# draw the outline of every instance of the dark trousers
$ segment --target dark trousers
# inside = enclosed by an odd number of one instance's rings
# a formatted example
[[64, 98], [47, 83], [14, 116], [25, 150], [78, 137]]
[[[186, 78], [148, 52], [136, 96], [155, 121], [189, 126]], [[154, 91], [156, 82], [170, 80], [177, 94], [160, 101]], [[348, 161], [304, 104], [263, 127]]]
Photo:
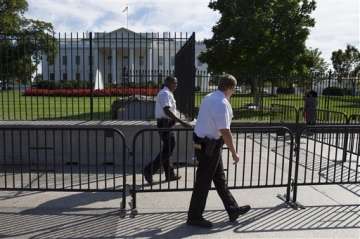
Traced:
[[189, 209], [188, 214], [188, 219], [201, 219], [204, 211], [209, 190], [211, 187], [211, 182], [213, 181], [216, 188], [217, 192], [221, 199], [228, 213], [238, 208], [238, 204], [230, 192], [226, 183], [225, 176], [221, 154], [222, 148], [222, 144], [217, 148], [212, 156], [206, 156], [205, 151], [206, 145], [201, 143], [202, 149], [195, 149], [195, 153], [197, 158], [199, 162], [198, 168], [196, 174], [196, 179], [192, 195]]
[[[155, 174], [163, 165], [163, 168], [165, 173], [165, 177], [168, 178], [172, 176], [174, 176], [174, 170], [173, 165], [170, 159], [176, 144], [174, 132], [168, 131], [163, 131], [159, 133], [162, 143], [162, 149], [154, 160], [147, 165], [146, 166], [144, 170], [152, 175]], [[162, 119], [157, 121], [157, 124], [158, 128], [170, 128], [174, 126], [175, 122], [171, 120]]]

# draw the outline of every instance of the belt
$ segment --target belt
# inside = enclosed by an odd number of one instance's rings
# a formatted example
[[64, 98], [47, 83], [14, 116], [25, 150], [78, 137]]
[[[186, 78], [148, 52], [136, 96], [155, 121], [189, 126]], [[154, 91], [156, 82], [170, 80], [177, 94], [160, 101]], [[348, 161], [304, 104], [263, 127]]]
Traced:
[[212, 141], [216, 141], [220, 142], [224, 140], [223, 139], [221, 136], [219, 139], [211, 139], [207, 137], [199, 137], [195, 134], [197, 133], [193, 133], [193, 138], [194, 142], [200, 142], [198, 143], [203, 142]]
[[211, 139], [207, 137], [202, 138], [197, 136], [194, 132], [193, 135], [194, 147], [197, 148], [201, 148], [202, 143], [203, 144], [207, 145], [205, 144], [214, 143], [220, 145], [222, 145], [224, 142], [222, 137], [221, 137], [218, 139]]
[[211, 139], [207, 137], [202, 138], [198, 137], [194, 132], [193, 136], [194, 142], [194, 149], [203, 150], [205, 154], [209, 157], [210, 157], [219, 150], [220, 150], [224, 143], [223, 138], [221, 137], [218, 139]]

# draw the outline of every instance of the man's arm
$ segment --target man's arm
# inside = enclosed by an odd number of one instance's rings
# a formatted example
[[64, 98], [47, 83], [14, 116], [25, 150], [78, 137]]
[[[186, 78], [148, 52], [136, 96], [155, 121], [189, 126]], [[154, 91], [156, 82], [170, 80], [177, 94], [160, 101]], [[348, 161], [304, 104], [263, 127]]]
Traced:
[[190, 124], [182, 120], [175, 115], [170, 109], [171, 108], [167, 106], [163, 108], [164, 111], [166, 115], [172, 119], [173, 120], [180, 123], [183, 127], [193, 127]]
[[220, 129], [220, 131], [222, 135], [224, 142], [228, 147], [230, 151], [232, 154], [233, 159], [235, 164], [239, 161], [239, 157], [235, 149], [235, 147], [233, 141], [232, 135], [230, 129]]

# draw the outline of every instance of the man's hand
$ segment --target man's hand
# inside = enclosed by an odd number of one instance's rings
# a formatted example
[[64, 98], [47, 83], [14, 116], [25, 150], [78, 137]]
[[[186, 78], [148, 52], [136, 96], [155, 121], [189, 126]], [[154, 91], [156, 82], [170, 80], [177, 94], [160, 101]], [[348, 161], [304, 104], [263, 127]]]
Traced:
[[232, 153], [233, 161], [234, 159], [234, 164], [237, 164], [239, 160], [239, 156], [236, 151], [233, 141], [232, 135], [230, 129], [220, 129], [220, 131], [223, 137], [225, 143], [228, 147], [230, 151]]
[[239, 155], [237, 153], [233, 153], [232, 155], [234, 163], [233, 162], [234, 165], [238, 163], [239, 161]]

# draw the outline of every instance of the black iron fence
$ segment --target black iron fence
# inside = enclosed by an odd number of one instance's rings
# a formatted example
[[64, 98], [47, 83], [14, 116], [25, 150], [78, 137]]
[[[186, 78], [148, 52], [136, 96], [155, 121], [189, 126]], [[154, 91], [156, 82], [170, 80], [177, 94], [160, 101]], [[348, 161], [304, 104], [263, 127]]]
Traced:
[[[154, 119], [153, 114], [143, 116], [132, 112], [143, 111], [137, 109], [136, 103], [140, 102], [142, 107], [152, 111], [154, 98], [168, 75], [176, 75], [175, 70], [180, 63], [177, 55], [185, 45], [195, 45], [195, 34], [171, 33], [136, 33], [123, 28], [109, 33], [93, 33], [49, 34], [41, 37], [34, 35], [0, 35], [0, 120], [108, 120], [113, 118], [114, 101], [121, 107], [117, 109], [119, 119]], [[181, 97], [194, 99], [194, 91], [191, 89], [181, 93]], [[195, 51], [190, 52], [194, 62], [190, 62], [190, 68], [183, 67], [181, 71], [193, 71], [195, 62], [194, 57]], [[179, 89], [194, 79], [184, 79], [179, 74]], [[188, 113], [186, 108], [183, 113]], [[178, 101], [182, 100], [176, 96]]]
[[121, 208], [125, 210], [126, 200], [126, 160], [128, 153], [126, 148], [124, 135], [117, 129], [104, 127], [100, 128], [95, 127], [67, 126], [9, 126], [0, 126], [0, 147], [1, 151], [0, 160], [0, 190], [43, 191], [73, 191], [92, 192], [97, 191], [122, 193], [122, 199]]
[[[166, 76], [175, 74], [179, 79], [179, 91], [175, 95], [183, 114], [191, 116], [195, 115], [203, 97], [217, 88], [218, 76], [208, 73], [206, 64], [200, 63], [197, 57], [205, 47], [203, 43], [195, 41], [195, 33], [135, 33], [123, 28], [109, 33], [89, 33], [49, 34], [41, 37], [33, 35], [0, 35], [0, 120], [107, 120], [116, 115], [118, 119], [154, 119], [154, 114], [138, 115], [139, 108], [152, 112], [154, 99]], [[327, 74], [310, 74], [305, 76], [293, 75], [274, 75], [264, 74], [239, 76], [235, 94], [231, 100], [235, 120], [252, 122], [256, 121], [269, 122], [274, 116], [272, 105], [284, 105], [292, 112], [294, 107], [298, 109], [304, 107], [304, 97], [308, 91], [312, 90], [317, 93], [317, 109], [343, 113], [347, 115], [360, 114], [359, 75], [338, 75], [330, 73]], [[115, 114], [111, 111], [119, 105]]]
[[[243, 128], [232, 128], [236, 148], [240, 156], [239, 164], [233, 165], [229, 150], [225, 147], [222, 153], [223, 164], [226, 172], [226, 183], [230, 189], [253, 188], [278, 187], [285, 187], [287, 190], [287, 200], [290, 201], [290, 184], [292, 168], [293, 134], [287, 128], [279, 127], [245, 127]], [[145, 129], [138, 132], [135, 136], [133, 142], [133, 150], [134, 154], [132, 163], [133, 169], [133, 184], [132, 193], [134, 198], [133, 209], [136, 209], [136, 192], [182, 191], [189, 191], [193, 190], [197, 165], [197, 161], [194, 156], [194, 152], [192, 140], [193, 134], [191, 129], [176, 129], [170, 130], [175, 136], [177, 142], [174, 151], [172, 160], [176, 166], [175, 173], [183, 176], [180, 180], [171, 182], [165, 180], [162, 168], [154, 176], [153, 183], [150, 184], [144, 180], [144, 169], [146, 165], [158, 155], [162, 148], [162, 143], [159, 139], [158, 132], [167, 132], [167, 129], [162, 130], [156, 129]]]
[[[360, 154], [358, 144], [359, 146], [360, 126], [342, 125], [344, 126], [318, 126], [308, 127], [302, 130], [296, 137], [296, 143], [297, 147], [296, 154], [296, 161], [293, 197], [295, 203], [297, 199], [297, 186], [314, 185], [326, 185], [335, 184], [339, 185], [346, 184], [358, 184], [360, 181], [360, 174], [358, 174], [359, 166], [359, 160]], [[329, 138], [335, 141], [335, 144], [329, 144], [327, 140]]]
[[[0, 126], [0, 133], [0, 190], [45, 191], [87, 191], [120, 192], [123, 198], [120, 208], [125, 209], [128, 192], [132, 198], [131, 205], [132, 213], [136, 215], [136, 201], [137, 193], [154, 192], [191, 191], [194, 185], [197, 162], [193, 152], [192, 129], [145, 129], [137, 132], [132, 140], [132, 148], [127, 147], [123, 133], [115, 128], [87, 126], [76, 127], [42, 126]], [[285, 196], [280, 198], [296, 207], [298, 186], [340, 184], [358, 184], [360, 180], [358, 172], [360, 152], [359, 147], [360, 129], [358, 125], [325, 125], [323, 126], [309, 126], [300, 131], [293, 132], [284, 127], [243, 127], [233, 128], [233, 138], [241, 160], [234, 166], [227, 147], [223, 147], [222, 157], [227, 183], [230, 189], [268, 188], [281, 187], [285, 188]], [[145, 181], [143, 170], [146, 164], [155, 158], [162, 150], [163, 144], [158, 135], [163, 131], [172, 131], [177, 142], [171, 159], [174, 164], [175, 172], [183, 177], [178, 181], [166, 181], [161, 167], [150, 184]], [[329, 143], [329, 138], [335, 142]]]
[[[282, 120], [295, 122], [294, 112], [294, 108], [299, 109], [304, 107], [305, 96], [311, 91], [315, 92], [317, 96], [316, 103], [318, 109], [342, 113], [347, 115], [358, 114], [360, 109], [359, 92], [360, 79], [358, 75], [340, 75], [329, 72], [325, 74], [311, 74], [302, 76], [294, 75], [272, 75], [266, 74], [250, 75], [246, 75], [239, 77], [235, 93], [230, 100], [235, 113], [235, 119], [241, 121], [257, 121], [268, 122], [272, 120]], [[211, 75], [205, 71], [199, 71], [196, 77], [196, 87], [197, 91], [195, 105], [199, 106], [203, 96], [217, 88], [217, 77]], [[278, 112], [280, 104], [284, 113], [280, 118]], [[274, 113], [272, 110], [273, 106], [278, 106]], [[285, 113], [288, 118], [283, 118]]]

